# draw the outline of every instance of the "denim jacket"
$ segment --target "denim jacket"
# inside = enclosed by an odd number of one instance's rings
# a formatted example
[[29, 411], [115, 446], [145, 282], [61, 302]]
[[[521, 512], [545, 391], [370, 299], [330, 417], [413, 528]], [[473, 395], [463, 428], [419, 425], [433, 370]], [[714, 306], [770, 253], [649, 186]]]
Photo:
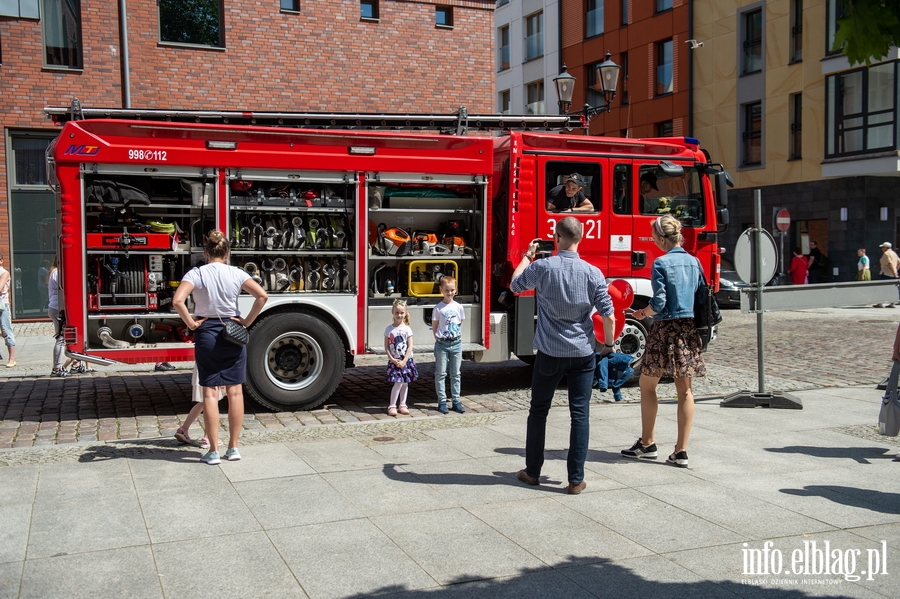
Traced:
[[694, 296], [698, 286], [701, 272], [698, 260], [689, 254], [682, 247], [674, 247], [665, 254], [657, 258], [652, 265], [651, 282], [653, 296], [649, 304], [650, 308], [657, 313], [653, 320], [669, 320], [683, 318], [694, 318]]

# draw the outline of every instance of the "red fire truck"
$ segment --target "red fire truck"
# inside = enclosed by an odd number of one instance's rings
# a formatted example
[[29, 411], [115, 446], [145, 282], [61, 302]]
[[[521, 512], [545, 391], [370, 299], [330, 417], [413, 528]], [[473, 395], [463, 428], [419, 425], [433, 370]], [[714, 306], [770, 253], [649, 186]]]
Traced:
[[[202, 261], [205, 233], [215, 228], [226, 231], [232, 243], [231, 263], [244, 269], [267, 289], [270, 299], [251, 330], [246, 388], [251, 397], [274, 410], [311, 409], [328, 399], [357, 354], [383, 352], [383, 335], [395, 297], [407, 298], [418, 354], [431, 351], [430, 315], [440, 296], [438, 284], [443, 275], [455, 276], [465, 312], [463, 347], [466, 356], [477, 361], [508, 360], [512, 353], [526, 360], [533, 357], [534, 297], [508, 293], [509, 275], [533, 238], [552, 238], [553, 225], [562, 215], [547, 211], [545, 193], [575, 171], [581, 175], [594, 210], [574, 214], [586, 227], [580, 253], [612, 278], [626, 278], [636, 291], [635, 308], [649, 297], [649, 267], [658, 252], [649, 236], [651, 219], [669, 211], [685, 222], [686, 249], [699, 257], [714, 284], [718, 278], [717, 228], [727, 222], [724, 172], [690, 138], [634, 139], [597, 138], [546, 131], [571, 127], [568, 117], [529, 117], [442, 115], [409, 116], [90, 109], [45, 109], [63, 129], [48, 151], [49, 170], [59, 197], [60, 294], [68, 356], [101, 364], [193, 360], [192, 339], [170, 304], [182, 274]], [[644, 323], [630, 320], [617, 345], [640, 362], [646, 333]], [[640, 178], [653, 178], [652, 193], [640, 193]]]

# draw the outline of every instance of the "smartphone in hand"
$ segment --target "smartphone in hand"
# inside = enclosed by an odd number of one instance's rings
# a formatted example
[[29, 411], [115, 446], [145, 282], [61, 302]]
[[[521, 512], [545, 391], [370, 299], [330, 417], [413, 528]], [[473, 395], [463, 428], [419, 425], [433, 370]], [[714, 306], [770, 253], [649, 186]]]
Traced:
[[532, 241], [532, 244], [537, 244], [537, 249], [536, 258], [542, 258], [547, 257], [551, 255], [555, 249], [555, 244], [553, 240], [536, 239]]

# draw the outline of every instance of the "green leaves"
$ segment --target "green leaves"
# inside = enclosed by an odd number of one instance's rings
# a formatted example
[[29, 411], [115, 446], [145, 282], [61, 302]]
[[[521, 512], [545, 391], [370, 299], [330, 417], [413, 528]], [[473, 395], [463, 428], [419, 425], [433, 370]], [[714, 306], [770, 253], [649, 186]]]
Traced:
[[838, 28], [835, 34], [834, 50], [841, 49], [852, 65], [864, 63], [868, 65], [885, 57], [892, 45], [900, 45], [900, 0], [845, 0], [845, 16], [837, 20]]

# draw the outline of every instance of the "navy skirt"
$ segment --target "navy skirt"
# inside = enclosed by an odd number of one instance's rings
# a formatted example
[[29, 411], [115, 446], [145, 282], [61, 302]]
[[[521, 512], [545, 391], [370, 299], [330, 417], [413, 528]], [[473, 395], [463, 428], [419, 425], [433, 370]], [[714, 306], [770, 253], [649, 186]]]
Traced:
[[224, 337], [224, 325], [217, 319], [207, 319], [194, 331], [195, 359], [198, 371], [198, 381], [201, 386], [208, 387], [243, 384], [246, 379], [246, 346], [239, 346], [228, 341]]

